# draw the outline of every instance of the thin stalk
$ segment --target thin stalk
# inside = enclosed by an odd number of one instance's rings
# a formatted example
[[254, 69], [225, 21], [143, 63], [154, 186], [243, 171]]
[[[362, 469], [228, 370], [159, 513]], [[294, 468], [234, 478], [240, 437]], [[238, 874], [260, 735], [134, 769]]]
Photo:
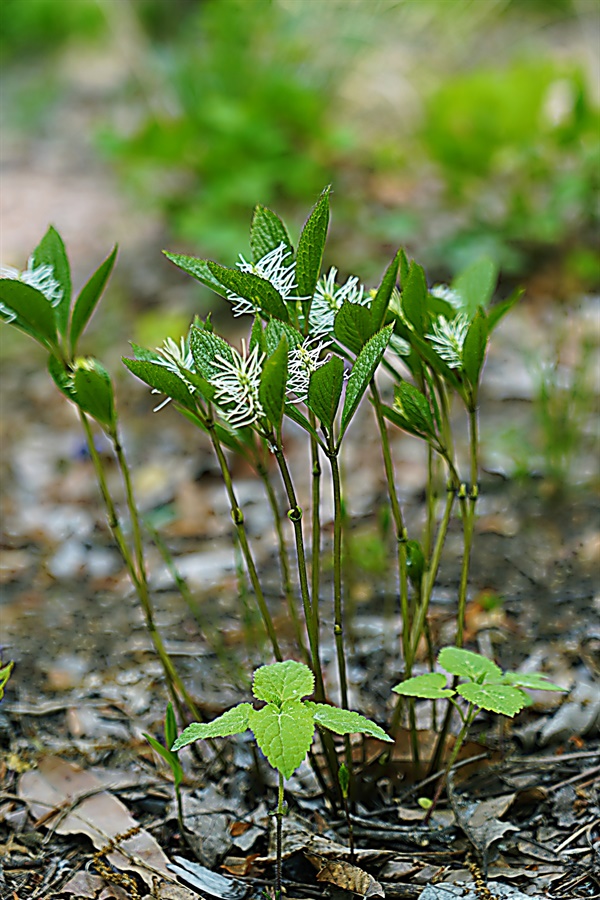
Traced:
[[275, 900], [280, 900], [282, 893], [282, 823], [285, 812], [284, 801], [284, 779], [282, 773], [278, 772], [279, 779], [278, 782], [278, 804], [276, 814], [276, 864], [275, 887]]
[[245, 530], [243, 512], [238, 504], [229, 467], [221, 444], [215, 431], [214, 422], [209, 418], [207, 425], [213, 447], [218, 460], [230, 505], [232, 520], [234, 524], [242, 553], [244, 557], [252, 586], [266, 630], [271, 642], [276, 661], [282, 661], [283, 657], [280, 650], [272, 618], [267, 606]]
[[423, 544], [423, 551], [426, 562], [429, 564], [433, 547], [433, 538], [435, 526], [435, 518], [437, 495], [435, 463], [436, 459], [434, 452], [434, 448], [428, 443], [428, 473], [426, 493], [426, 523]]
[[[311, 547], [311, 595], [314, 600], [313, 610], [316, 621], [317, 630], [319, 627], [319, 610], [318, 599], [320, 595], [320, 560], [321, 538], [320, 502], [322, 471], [319, 456], [319, 449], [317, 441], [313, 435], [310, 435], [311, 471], [312, 475], [311, 484], [311, 534], [312, 538]], [[312, 426], [316, 428], [316, 420], [314, 414], [309, 411], [309, 420]]]
[[[431, 806], [424, 817], [423, 824], [427, 825], [439, 801], [443, 789], [448, 779], [451, 770], [455, 762], [466, 737], [470, 727], [479, 709], [471, 703], [463, 717], [463, 725], [458, 735], [447, 765], [435, 791]], [[450, 718], [455, 705], [451, 700], [449, 706]], [[457, 707], [461, 715], [462, 717], [461, 709]]]
[[463, 521], [463, 559], [462, 563], [458, 605], [456, 647], [462, 647], [464, 638], [464, 628], [471, 554], [475, 521], [475, 510], [478, 493], [478, 458], [479, 454], [478, 421], [477, 409], [474, 403], [471, 403], [468, 411], [469, 415], [470, 473], [471, 483], [468, 497], [461, 497], [461, 506]]

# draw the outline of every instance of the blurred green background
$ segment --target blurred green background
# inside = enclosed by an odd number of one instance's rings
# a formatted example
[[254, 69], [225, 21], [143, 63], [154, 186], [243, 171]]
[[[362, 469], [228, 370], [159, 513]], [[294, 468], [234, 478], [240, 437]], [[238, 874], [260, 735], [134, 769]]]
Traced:
[[4, 123], [15, 136], [19, 153], [41, 139], [42, 157], [60, 147], [67, 160], [80, 141], [89, 167], [97, 165], [119, 176], [116, 190], [130, 208], [157, 223], [164, 246], [231, 263], [247, 249], [248, 219], [256, 202], [272, 206], [298, 228], [323, 184], [333, 183], [334, 226], [329, 259], [370, 281], [377, 278], [390, 254], [401, 244], [427, 265], [433, 278], [445, 279], [483, 252], [495, 258], [507, 279], [539, 278], [545, 290], [558, 295], [598, 288], [597, 240], [600, 151], [598, 48], [600, 5], [594, 0], [30, 0], [3, 0], [0, 52], [4, 77]]

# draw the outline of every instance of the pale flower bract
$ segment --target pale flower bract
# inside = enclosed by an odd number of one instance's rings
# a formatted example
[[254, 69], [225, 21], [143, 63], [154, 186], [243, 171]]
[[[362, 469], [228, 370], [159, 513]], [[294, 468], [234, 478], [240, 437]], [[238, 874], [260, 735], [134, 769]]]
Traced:
[[365, 294], [357, 276], [350, 276], [344, 285], [336, 286], [337, 269], [333, 266], [326, 276], [322, 277], [317, 284], [310, 309], [309, 318], [309, 329], [311, 334], [322, 335], [332, 333], [336, 314], [345, 301], [360, 305], [369, 306], [371, 302], [371, 296]]
[[242, 340], [242, 353], [231, 347], [232, 360], [229, 360], [219, 355], [214, 356], [213, 364], [217, 371], [210, 380], [215, 389], [214, 402], [221, 407], [222, 415], [232, 427], [245, 427], [265, 416], [259, 397], [259, 389], [262, 367], [266, 354], [261, 352], [257, 344], [248, 354], [245, 342]]
[[463, 363], [462, 358], [463, 346], [470, 323], [468, 317], [463, 314], [459, 314], [453, 320], [449, 321], [442, 315], [433, 323], [433, 333], [427, 334], [426, 338], [432, 343], [433, 348], [440, 358], [446, 362], [450, 368], [460, 369]]
[[310, 379], [311, 374], [327, 362], [330, 356], [321, 358], [323, 350], [330, 346], [330, 342], [321, 340], [319, 334], [306, 339], [300, 344], [290, 350], [288, 372], [287, 393], [295, 396], [297, 402], [303, 402], [307, 399]]

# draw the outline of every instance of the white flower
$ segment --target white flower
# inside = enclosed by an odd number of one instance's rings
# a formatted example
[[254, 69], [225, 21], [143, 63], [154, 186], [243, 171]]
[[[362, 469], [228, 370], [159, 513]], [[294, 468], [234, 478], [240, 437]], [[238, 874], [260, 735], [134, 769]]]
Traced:
[[463, 305], [463, 301], [461, 295], [455, 290], [443, 284], [439, 284], [432, 287], [429, 292], [435, 298], [444, 300], [452, 305], [455, 309], [461, 309]]
[[459, 314], [452, 321], [448, 321], [444, 316], [439, 316], [433, 325], [433, 333], [425, 335], [434, 346], [436, 353], [447, 362], [449, 367], [458, 369], [462, 367], [462, 352], [465, 339], [470, 323], [468, 317], [463, 314]]
[[290, 351], [288, 371], [287, 393], [293, 394], [298, 402], [304, 402], [307, 398], [310, 379], [311, 374], [328, 361], [329, 356], [321, 358], [322, 351], [329, 347], [331, 342], [321, 340], [319, 334], [306, 339]]
[[[54, 308], [59, 304], [63, 296], [63, 291], [59, 283], [54, 277], [54, 268], [48, 264], [35, 266], [33, 258], [29, 258], [27, 269], [21, 271], [12, 267], [4, 266], [0, 267], [0, 278], [20, 281], [40, 291]], [[15, 312], [2, 304], [2, 312], [11, 316], [11, 322], [16, 316]]]
[[[279, 293], [284, 301], [293, 301], [303, 299], [292, 295], [296, 287], [295, 276], [295, 262], [285, 265], [285, 261], [291, 254], [290, 248], [283, 241], [278, 247], [268, 253], [255, 263], [248, 262], [240, 253], [240, 260], [236, 264], [242, 272], [253, 274], [269, 282]], [[228, 298], [233, 304], [233, 313], [235, 317], [244, 314], [257, 314], [261, 310], [251, 301], [238, 295], [232, 291], [228, 291]]]
[[[157, 365], [163, 366], [181, 379], [192, 393], [196, 390], [195, 386], [185, 377], [185, 371], [193, 371], [194, 367], [194, 361], [192, 353], [186, 340], [183, 336], [180, 340], [180, 344], [177, 344], [172, 338], [168, 337], [163, 343], [162, 347], [156, 348], [157, 352], [164, 358], [154, 360]], [[164, 401], [157, 406], [153, 411], [158, 412], [170, 402], [171, 398], [167, 397]], [[154, 388], [151, 392], [157, 394], [161, 392]]]
[[235, 348], [231, 348], [232, 360], [218, 355], [214, 357], [213, 364], [217, 372], [211, 379], [212, 385], [217, 389], [213, 400], [221, 406], [224, 418], [234, 427], [244, 427], [265, 416], [259, 397], [259, 389], [262, 367], [266, 354], [260, 352], [258, 345], [248, 354], [243, 340], [241, 355]]
[[310, 332], [319, 335], [332, 333], [336, 314], [345, 301], [356, 304], [368, 306], [371, 302], [371, 297], [364, 294], [364, 288], [359, 282], [358, 276], [350, 276], [344, 285], [336, 287], [337, 268], [332, 267], [327, 275], [322, 277], [317, 284], [310, 309], [309, 318]]

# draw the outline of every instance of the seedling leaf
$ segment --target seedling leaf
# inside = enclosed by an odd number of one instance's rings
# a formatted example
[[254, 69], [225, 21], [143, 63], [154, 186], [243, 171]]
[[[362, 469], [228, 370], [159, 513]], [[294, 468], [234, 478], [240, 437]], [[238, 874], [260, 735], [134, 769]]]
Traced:
[[567, 689], [551, 682], [543, 675], [539, 673], [516, 673], [508, 672], [503, 675], [502, 682], [506, 684], [521, 688], [526, 688], [531, 690], [554, 691], [565, 692]]
[[241, 703], [221, 715], [209, 723], [192, 723], [186, 728], [172, 746], [171, 750], [175, 752], [197, 740], [218, 737], [224, 737], [244, 732], [249, 726], [249, 717], [253, 709], [250, 703]]
[[486, 681], [499, 682], [502, 678], [502, 670], [492, 661], [474, 652], [453, 647], [442, 648], [438, 656], [438, 663], [443, 669], [452, 674], [468, 678], [474, 682], [483, 676]]
[[390, 743], [393, 739], [388, 736], [383, 729], [367, 718], [356, 712], [320, 703], [307, 703], [306, 705], [313, 710], [315, 722], [338, 734], [362, 733]]
[[527, 705], [527, 698], [519, 688], [498, 684], [479, 684], [471, 682], [457, 686], [457, 691], [463, 698], [481, 708], [507, 716], [512, 717]]
[[255, 671], [253, 681], [253, 694], [257, 699], [279, 705], [288, 700], [298, 700], [313, 693], [314, 687], [314, 675], [306, 665], [293, 660], [284, 661], [260, 667]]
[[425, 699], [437, 699], [448, 698], [454, 695], [454, 691], [446, 688], [447, 678], [443, 673], [429, 673], [407, 679], [391, 689], [399, 695], [417, 697]]
[[288, 699], [283, 702], [281, 706], [270, 703], [258, 711], [250, 708], [249, 723], [258, 744], [272, 766], [278, 770], [287, 780], [305, 758], [311, 745], [314, 733], [313, 713], [300, 700]]

